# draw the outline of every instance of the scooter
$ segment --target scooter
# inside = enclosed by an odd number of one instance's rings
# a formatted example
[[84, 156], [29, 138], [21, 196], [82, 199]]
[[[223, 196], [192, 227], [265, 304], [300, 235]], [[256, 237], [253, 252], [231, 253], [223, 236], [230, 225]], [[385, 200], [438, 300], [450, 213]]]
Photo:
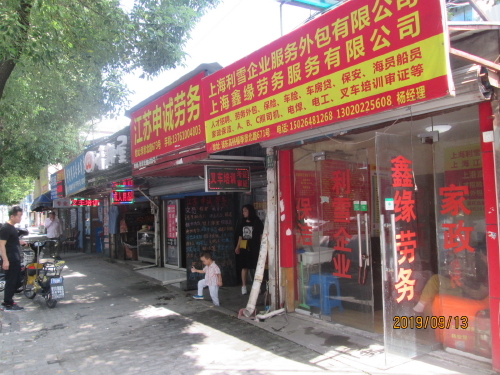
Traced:
[[[63, 278], [61, 274], [65, 264], [65, 261], [60, 261], [39, 263], [36, 261], [35, 263], [31, 263], [26, 266], [26, 271], [23, 286], [24, 294], [27, 298], [32, 299], [38, 294], [45, 298], [47, 306], [50, 308], [54, 308], [59, 300], [64, 299], [64, 289]], [[35, 259], [39, 260], [39, 251], [36, 252]], [[38, 251], [41, 246], [37, 246]]]
[[38, 294], [45, 298], [47, 306], [50, 308], [54, 308], [59, 300], [64, 299], [64, 288], [63, 279], [61, 273], [65, 263], [63, 260], [55, 262], [33, 263], [27, 266], [26, 271], [25, 281], [23, 286], [24, 294], [27, 298], [32, 299]]

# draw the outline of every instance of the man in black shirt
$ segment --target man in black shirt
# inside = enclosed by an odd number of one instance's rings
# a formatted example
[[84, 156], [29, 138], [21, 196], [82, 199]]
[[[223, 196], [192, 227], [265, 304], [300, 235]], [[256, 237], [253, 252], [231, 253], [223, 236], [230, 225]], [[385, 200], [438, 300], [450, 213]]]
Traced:
[[13, 297], [18, 286], [20, 277], [20, 269], [21, 265], [20, 256], [19, 245], [25, 245], [24, 241], [20, 241], [19, 238], [18, 232], [14, 225], [20, 223], [23, 214], [21, 206], [14, 206], [8, 210], [9, 219], [0, 229], [0, 255], [3, 261], [2, 268], [5, 273], [5, 280], [4, 301], [2, 305], [3, 310], [8, 311], [16, 311], [24, 309], [19, 306], [13, 301]]

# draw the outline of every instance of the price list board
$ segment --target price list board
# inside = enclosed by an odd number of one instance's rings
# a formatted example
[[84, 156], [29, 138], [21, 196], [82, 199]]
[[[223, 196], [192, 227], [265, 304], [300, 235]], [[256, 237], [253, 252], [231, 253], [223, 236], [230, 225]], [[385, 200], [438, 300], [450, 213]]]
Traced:
[[226, 286], [232, 286], [236, 285], [236, 273], [234, 247], [235, 247], [234, 228], [234, 208], [232, 195], [214, 195], [210, 196], [198, 196], [186, 197], [185, 212], [185, 234], [187, 269], [187, 289], [196, 289], [198, 281], [206, 275], [199, 273], [193, 273], [190, 271], [193, 264], [197, 269], [202, 269], [203, 265], [200, 259], [200, 255], [205, 251], [210, 251], [215, 262], [219, 267], [221, 271], [223, 284]]

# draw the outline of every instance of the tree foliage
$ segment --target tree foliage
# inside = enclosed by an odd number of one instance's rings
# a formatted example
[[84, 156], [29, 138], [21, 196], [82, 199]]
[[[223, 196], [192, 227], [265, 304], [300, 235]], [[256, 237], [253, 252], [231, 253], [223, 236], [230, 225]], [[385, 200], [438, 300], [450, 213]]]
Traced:
[[26, 196], [26, 192], [32, 189], [33, 185], [33, 179], [29, 177], [21, 177], [17, 175], [7, 175], [3, 174], [5, 175], [0, 175], [0, 186], [8, 186], [8, 189], [0, 188], [0, 202], [5, 205], [13, 205], [18, 203]]
[[129, 92], [122, 79], [126, 73], [137, 72], [149, 78], [181, 64], [184, 56], [183, 48], [193, 27], [206, 10], [217, 5], [220, 0], [129, 0], [131, 6], [128, 10], [115, 0], [0, 0], [0, 175], [11, 176], [0, 185], [0, 197], [8, 194], [9, 186], [5, 184], [16, 176], [33, 178], [44, 165], [65, 162], [83, 150], [78, 135], [83, 128], [105, 116], [113, 116], [129, 104], [126, 99]]

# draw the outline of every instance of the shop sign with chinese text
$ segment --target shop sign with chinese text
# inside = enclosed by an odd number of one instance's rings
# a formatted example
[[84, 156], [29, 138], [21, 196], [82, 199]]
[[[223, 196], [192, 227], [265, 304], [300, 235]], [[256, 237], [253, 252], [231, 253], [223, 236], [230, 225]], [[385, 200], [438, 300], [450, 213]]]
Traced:
[[40, 182], [41, 192], [42, 194], [46, 192], [50, 191], [50, 185], [49, 181], [50, 177], [49, 168], [50, 167], [46, 166], [40, 170], [40, 175], [39, 173], [40, 178]]
[[55, 173], [56, 177], [56, 194], [57, 198], [61, 198], [65, 197], [65, 178], [64, 169], [61, 169]]
[[100, 200], [98, 199], [77, 198], [72, 198], [74, 199], [71, 199], [71, 206], [74, 207], [95, 207], [100, 206]]
[[449, 72], [444, 29], [444, 17], [440, 0], [360, 0], [347, 2], [241, 60], [204, 78], [202, 82], [205, 104], [205, 127], [208, 152], [215, 152], [267, 140], [340, 121], [363, 116], [453, 94], [454, 90]]
[[84, 164], [84, 154], [81, 154], [75, 159], [67, 165], [66, 165], [64, 169], [65, 177], [65, 189], [68, 196], [78, 193], [86, 188], [86, 184]]
[[417, 279], [413, 271], [417, 271], [414, 264], [415, 254], [418, 249], [417, 243], [417, 224], [415, 194], [415, 184], [413, 174], [412, 161], [404, 158], [401, 154], [391, 160], [391, 176], [392, 186], [394, 190], [394, 208], [396, 228], [395, 231], [395, 237], [396, 253], [398, 257], [395, 266], [395, 272], [396, 278], [394, 286], [397, 293], [396, 301], [400, 303], [405, 300], [410, 301], [415, 297], [414, 290]]
[[122, 189], [118, 190], [112, 190], [111, 193], [111, 204], [116, 205], [126, 204], [130, 204], [134, 203], [134, 190], [131, 190]]
[[177, 244], [177, 235], [178, 231], [177, 226], [177, 205], [175, 204], [167, 204], [167, 219], [166, 217], [167, 225], [167, 244], [172, 246], [176, 246]]
[[231, 167], [209, 166], [205, 166], [205, 192], [241, 192], [250, 191], [251, 186], [250, 179], [250, 167]]
[[130, 130], [132, 161], [135, 170], [154, 163], [156, 157], [181, 150], [194, 144], [205, 141], [200, 90], [201, 80], [205, 73], [201, 72], [172, 90], [132, 113]]
[[50, 187], [50, 196], [51, 200], [56, 199], [57, 197], [57, 190], [56, 177], [56, 173], [52, 173], [54, 174], [51, 174], [49, 179]]
[[53, 205], [53, 208], [68, 208], [72, 207], [72, 199], [68, 198], [57, 198], [52, 201]]
[[132, 173], [130, 158], [129, 128], [125, 128], [110, 136], [107, 140], [89, 147], [85, 154], [84, 165], [86, 177], [87, 188], [92, 188], [107, 185], [111, 182], [121, 180], [130, 177]]
[[52, 201], [53, 208], [72, 208], [82, 206], [87, 206], [91, 207], [95, 206], [99, 206], [99, 200], [94, 199], [80, 198], [57, 198]]

